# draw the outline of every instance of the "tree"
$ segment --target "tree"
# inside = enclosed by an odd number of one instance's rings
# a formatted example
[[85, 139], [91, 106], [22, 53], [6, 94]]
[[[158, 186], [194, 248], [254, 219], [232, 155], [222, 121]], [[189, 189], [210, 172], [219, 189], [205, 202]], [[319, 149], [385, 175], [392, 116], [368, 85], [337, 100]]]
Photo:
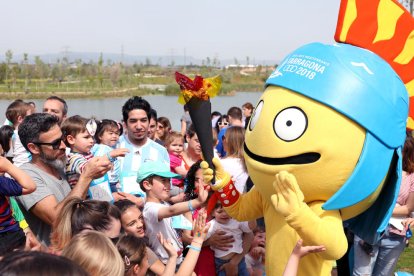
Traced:
[[113, 87], [116, 87], [116, 85], [120, 79], [121, 72], [121, 68], [120, 64], [115, 64], [111, 66], [110, 71], [110, 77], [112, 84]]
[[25, 85], [24, 90], [27, 94], [28, 90], [28, 80], [29, 76], [28, 59], [28, 53], [24, 53], [23, 56], [24, 73], [25, 81]]
[[39, 56], [35, 56], [35, 60], [34, 58], [35, 64], [35, 76], [37, 79], [36, 86], [36, 90], [38, 89], [37, 84], [39, 82], [40, 82], [42, 87], [44, 87], [44, 79], [46, 78], [48, 71], [48, 66], [43, 62]]
[[150, 58], [146, 57], [145, 62], [145, 66], [148, 67], [152, 65], [151, 62]]
[[208, 66], [208, 68], [211, 64], [211, 62], [210, 57], [206, 57], [206, 66]]
[[98, 60], [98, 78], [100, 85], [101, 89], [103, 86], [103, 55], [101, 52]]
[[10, 64], [12, 60], [13, 56], [13, 54], [12, 50], [8, 49], [10, 50], [7, 50], [5, 54], [6, 58], [7, 67], [6, 70], [6, 82], [9, 89], [10, 92], [10, 84], [8, 80], [9, 78], [10, 68]]

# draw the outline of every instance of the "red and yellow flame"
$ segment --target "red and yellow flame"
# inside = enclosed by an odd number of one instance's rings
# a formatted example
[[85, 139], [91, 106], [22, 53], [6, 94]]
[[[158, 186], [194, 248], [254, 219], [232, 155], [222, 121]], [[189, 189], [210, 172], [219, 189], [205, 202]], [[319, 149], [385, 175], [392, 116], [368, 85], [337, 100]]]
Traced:
[[390, 64], [406, 85], [410, 99], [409, 117], [407, 121], [407, 127], [414, 130], [414, 19], [408, 11], [397, 1], [389, 0], [342, 0], [339, 13], [337, 27], [335, 37], [336, 41], [354, 45], [373, 51], [384, 59]]
[[177, 84], [179, 84], [181, 91], [179, 97], [178, 102], [182, 104], [189, 102], [192, 97], [196, 97], [204, 101], [210, 100], [208, 99], [217, 95], [221, 87], [221, 77], [217, 76], [210, 78], [204, 78], [198, 75], [193, 79], [190, 78], [176, 71], [175, 77]]

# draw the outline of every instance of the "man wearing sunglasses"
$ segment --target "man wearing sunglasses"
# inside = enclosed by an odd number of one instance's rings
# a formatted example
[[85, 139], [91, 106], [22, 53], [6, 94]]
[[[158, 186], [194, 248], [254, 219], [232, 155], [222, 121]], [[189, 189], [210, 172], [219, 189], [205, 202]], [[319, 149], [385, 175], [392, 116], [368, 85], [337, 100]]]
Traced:
[[51, 243], [49, 239], [51, 228], [62, 207], [64, 206], [68, 198], [75, 197], [85, 197], [91, 181], [102, 176], [112, 167], [106, 157], [95, 157], [88, 162], [76, 186], [71, 190], [65, 176], [64, 170], [66, 163], [65, 145], [63, 141], [63, 134], [58, 124], [60, 119], [56, 116], [45, 113], [37, 113], [26, 117], [19, 128], [19, 136], [24, 147], [32, 154], [32, 158], [31, 162], [22, 164], [21, 169], [31, 176], [37, 186], [36, 191], [28, 196], [24, 195], [17, 198], [26, 219], [39, 240], [47, 246]]

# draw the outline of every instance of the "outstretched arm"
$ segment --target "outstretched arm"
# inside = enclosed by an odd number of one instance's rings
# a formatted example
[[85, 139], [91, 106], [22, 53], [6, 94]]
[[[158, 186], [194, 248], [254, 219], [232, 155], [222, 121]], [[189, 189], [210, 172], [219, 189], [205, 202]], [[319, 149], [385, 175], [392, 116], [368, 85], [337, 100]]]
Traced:
[[296, 276], [299, 264], [300, 258], [310, 253], [316, 253], [325, 251], [325, 247], [321, 245], [319, 246], [302, 246], [303, 241], [299, 240], [296, 245], [291, 254], [289, 258], [283, 274], [283, 276]]

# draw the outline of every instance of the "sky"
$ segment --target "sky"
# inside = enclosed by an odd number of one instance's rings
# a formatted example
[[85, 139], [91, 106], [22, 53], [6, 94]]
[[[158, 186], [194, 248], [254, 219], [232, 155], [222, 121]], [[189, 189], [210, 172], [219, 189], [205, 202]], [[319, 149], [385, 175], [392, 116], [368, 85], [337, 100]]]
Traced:
[[222, 59], [244, 59], [248, 56], [252, 60], [280, 60], [290, 52], [304, 44], [317, 41], [332, 44], [339, 7], [339, 0], [260, 0], [253, 1], [241, 0], [145, 0], [65, 0], [14, 0], [3, 2], [0, 23], [2, 27], [2, 37], [0, 43], [0, 54], [3, 55], [9, 48], [16, 54], [27, 53], [31, 56], [67, 51], [78, 52], [122, 53], [134, 55], [184, 55], [202, 59], [208, 57]]

